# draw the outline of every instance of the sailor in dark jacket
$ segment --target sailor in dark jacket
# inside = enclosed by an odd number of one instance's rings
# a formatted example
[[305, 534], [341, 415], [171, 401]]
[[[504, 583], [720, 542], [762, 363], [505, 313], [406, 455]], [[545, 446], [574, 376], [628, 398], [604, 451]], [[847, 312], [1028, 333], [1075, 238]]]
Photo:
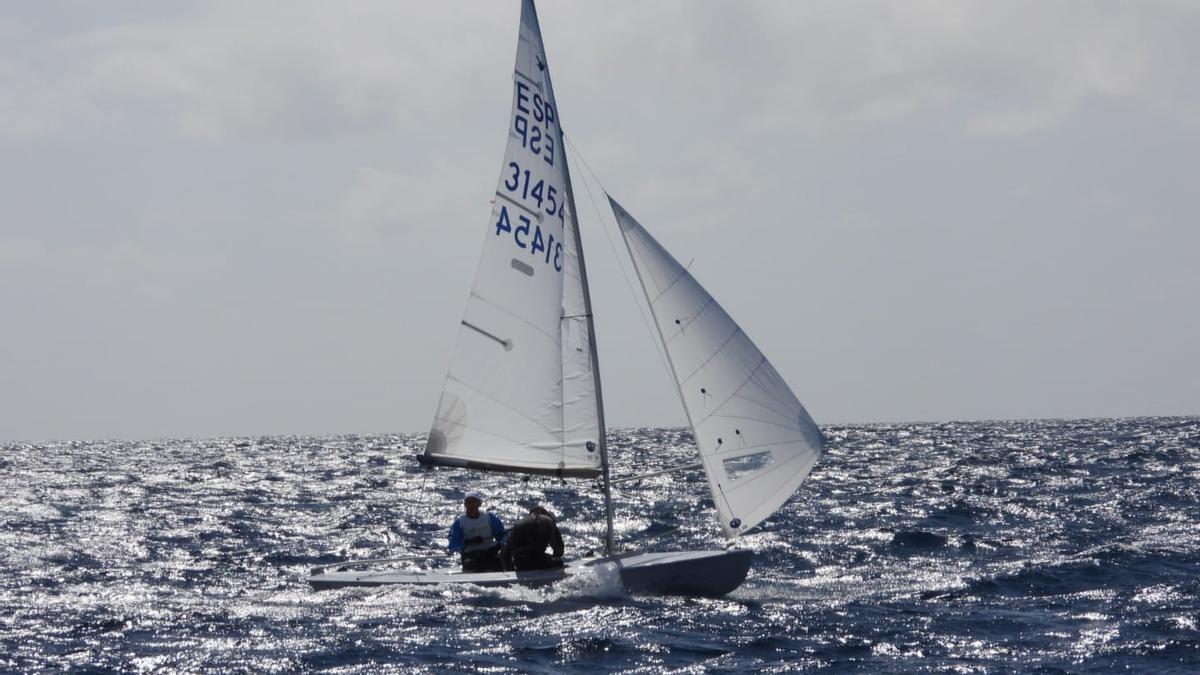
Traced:
[[[564, 544], [554, 517], [544, 507], [536, 506], [530, 510], [529, 514], [517, 522], [512, 528], [504, 545], [501, 556], [506, 565], [518, 571], [546, 569], [561, 567]], [[553, 555], [547, 555], [545, 549], [551, 547]]]

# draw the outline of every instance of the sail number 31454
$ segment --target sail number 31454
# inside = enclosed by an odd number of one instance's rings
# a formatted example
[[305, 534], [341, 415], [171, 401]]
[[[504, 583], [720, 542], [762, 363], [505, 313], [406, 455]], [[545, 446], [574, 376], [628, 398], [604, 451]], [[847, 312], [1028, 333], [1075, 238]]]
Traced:
[[560, 195], [554, 185], [548, 183], [543, 179], [539, 179], [533, 184], [530, 169], [523, 169], [514, 161], [510, 161], [506, 167], [512, 174], [506, 176], [503, 185], [506, 190], [514, 195], [519, 194], [523, 201], [536, 201], [537, 209], [543, 209], [548, 216], [558, 215], [561, 223], [565, 224], [565, 204], [559, 201]]
[[561, 241], [556, 241], [554, 233], [548, 233], [544, 236], [540, 226], [533, 223], [529, 217], [523, 214], [517, 214], [517, 223], [515, 228], [506, 207], [501, 205], [498, 219], [495, 225], [496, 229], [496, 235], [500, 236], [505, 233], [510, 233], [514, 242], [519, 248], [527, 250], [532, 256], [541, 258], [545, 264], [553, 264], [555, 271], [562, 271], [563, 247]]

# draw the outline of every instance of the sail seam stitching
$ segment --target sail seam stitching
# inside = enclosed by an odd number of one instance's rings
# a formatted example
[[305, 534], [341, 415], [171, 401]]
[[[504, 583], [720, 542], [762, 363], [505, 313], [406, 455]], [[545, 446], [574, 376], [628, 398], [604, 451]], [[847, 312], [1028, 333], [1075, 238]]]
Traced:
[[[739, 398], [739, 394], [753, 379], [755, 374], [762, 368], [763, 364], [767, 362], [766, 357], [760, 353], [760, 358], [759, 362], [742, 383], [723, 401], [715, 407], [712, 414], [705, 415], [704, 420], [706, 421], [714, 414], [735, 398]], [[771, 410], [768, 406], [763, 405], [764, 408]], [[741, 332], [739, 327], [737, 333]], [[716, 351], [719, 353], [720, 349]], [[716, 353], [712, 356], [715, 357]]]
[[[435, 416], [435, 421], [439, 421], [449, 426], [454, 426], [469, 430], [524, 447], [526, 445], [520, 441], [489, 431], [477, 428], [436, 415]], [[445, 456], [454, 457], [458, 456], [451, 453], [439, 453]], [[437, 457], [437, 452], [432, 455]]]
[[[681, 384], [689, 382], [694, 377], [726, 347], [732, 339], [742, 332], [740, 328], [735, 325], [735, 329], [733, 333], [725, 339], [717, 349], [691, 372], [687, 377], [681, 380]], [[744, 381], [735, 392], [739, 391], [745, 385]], [[760, 353], [760, 358], [765, 359]], [[756, 366], [755, 371], [760, 367]], [[752, 377], [754, 371], [751, 374]]]
[[777, 415], [786, 419], [797, 414], [796, 412], [791, 410], [783, 411], [774, 408], [766, 403], [750, 398], [741, 395], [741, 389], [730, 398], [737, 398], [741, 400], [760, 407]]
[[781, 422], [742, 415], [734, 415], [717, 413], [713, 413], [705, 419], [719, 418], [732, 419], [737, 419], [771, 425], [786, 429], [800, 431], [802, 430], [799, 426], [785, 424]]
[[686, 269], [681, 268], [679, 274], [665, 287], [662, 290], [651, 302], [651, 304], [658, 302], [677, 282], [689, 274]]
[[698, 320], [709, 308], [717, 304], [715, 298], [710, 297], [703, 307], [690, 318], [688, 320], [686, 324], [680, 326], [679, 329], [668, 341], [673, 342], [677, 337], [685, 334], [685, 330]]
[[[557, 440], [554, 430], [548, 428], [542, 423], [505, 402], [498, 399], [451, 375], [447, 378], [452, 380], [486, 398], [491, 401], [500, 405], [512, 411], [522, 418], [529, 421], [542, 430], [550, 434], [551, 438]], [[479, 431], [520, 444], [524, 447], [529, 447], [534, 449], [538, 449], [523, 442], [496, 434], [492, 434], [481, 429], [463, 424], [458, 424], [462, 427]]]
[[[454, 426], [480, 433], [488, 436], [515, 444], [521, 447], [529, 447], [524, 442], [499, 434], [458, 422], [442, 417], [435, 415], [435, 420], [440, 421], [449, 426]], [[441, 453], [446, 456], [456, 457], [455, 455], [448, 453]]]
[[495, 303], [480, 295], [476, 291], [472, 290], [470, 295], [487, 305], [523, 323], [553, 342], [557, 343], [558, 339], [535, 324]]

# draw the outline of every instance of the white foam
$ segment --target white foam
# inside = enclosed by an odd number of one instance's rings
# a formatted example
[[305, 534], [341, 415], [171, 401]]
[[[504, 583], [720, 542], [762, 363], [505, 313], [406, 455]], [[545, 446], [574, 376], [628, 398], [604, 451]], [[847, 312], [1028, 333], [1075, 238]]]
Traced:
[[589, 598], [606, 600], [611, 599], [626, 599], [630, 596], [621, 582], [619, 571], [614, 564], [598, 564], [589, 567], [572, 568], [567, 577], [550, 585], [537, 587], [527, 587], [518, 585], [499, 587], [489, 587], [467, 586], [477, 596], [492, 597], [513, 602], [550, 603], [565, 600]]

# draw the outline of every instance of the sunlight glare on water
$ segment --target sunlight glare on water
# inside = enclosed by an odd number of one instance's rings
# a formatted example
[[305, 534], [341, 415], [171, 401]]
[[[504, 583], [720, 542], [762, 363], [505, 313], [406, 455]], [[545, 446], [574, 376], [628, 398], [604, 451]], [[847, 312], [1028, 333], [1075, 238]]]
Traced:
[[[738, 543], [756, 553], [747, 583], [722, 599], [628, 595], [611, 565], [544, 588], [359, 588], [313, 593], [304, 581], [311, 566], [352, 558], [427, 555], [435, 567], [455, 564], [444, 552], [445, 534], [466, 489], [482, 489], [486, 506], [510, 525], [533, 504], [543, 504], [560, 517], [570, 556], [601, 548], [603, 498], [592, 482], [420, 469], [413, 459], [424, 439], [417, 435], [18, 443], [0, 449], [3, 528], [0, 533], [0, 671], [80, 669], [290, 672], [329, 669], [339, 672], [493, 672], [758, 670], [784, 672], [803, 668], [895, 672], [962, 670], [1185, 671], [1200, 669], [1200, 420], [1190, 418], [834, 426], [827, 429], [829, 452], [789, 504]], [[705, 478], [687, 471], [622, 485], [615, 491], [617, 540], [656, 551], [722, 547]], [[693, 461], [689, 434], [676, 428], [613, 431], [615, 476], [650, 471]]]

